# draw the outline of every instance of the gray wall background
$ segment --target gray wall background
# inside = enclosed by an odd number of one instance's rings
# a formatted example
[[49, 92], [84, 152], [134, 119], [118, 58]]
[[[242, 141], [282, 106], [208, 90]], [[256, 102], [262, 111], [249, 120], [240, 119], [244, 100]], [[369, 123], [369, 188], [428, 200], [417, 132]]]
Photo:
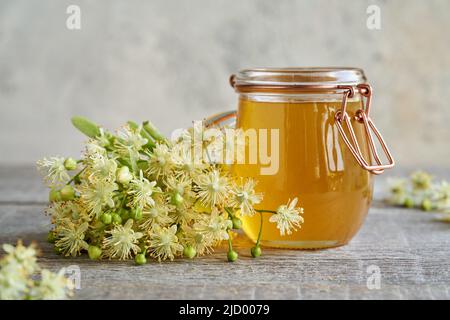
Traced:
[[[364, 68], [375, 90], [373, 117], [389, 143], [400, 165], [427, 167], [450, 165], [450, 1], [397, 0], [385, 1], [347, 0], [220, 1], [202, 0], [180, 1], [112, 1], [0, 0], [0, 164], [28, 164], [45, 155], [78, 155], [82, 148], [83, 137], [71, 127], [69, 120], [72, 115], [84, 115], [111, 129], [117, 128], [128, 119], [141, 120], [150, 119], [166, 133], [175, 128], [188, 126], [191, 121], [222, 110], [233, 108], [237, 97], [228, 85], [228, 76], [240, 68], [264, 66], [356, 66]], [[66, 29], [66, 7], [71, 4], [80, 5], [82, 14], [82, 29], [74, 31]], [[381, 7], [381, 30], [368, 30], [366, 26], [366, 7], [375, 3]]]

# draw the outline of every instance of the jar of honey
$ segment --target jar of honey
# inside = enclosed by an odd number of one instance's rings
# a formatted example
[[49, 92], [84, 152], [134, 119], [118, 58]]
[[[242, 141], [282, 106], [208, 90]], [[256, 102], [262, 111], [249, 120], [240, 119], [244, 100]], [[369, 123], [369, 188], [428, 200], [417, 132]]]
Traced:
[[[275, 210], [290, 199], [298, 197], [298, 205], [304, 208], [304, 223], [300, 229], [288, 235], [281, 236], [275, 224], [269, 222], [270, 215], [263, 215], [261, 242], [262, 246], [309, 249], [334, 247], [346, 244], [359, 230], [367, 214], [373, 194], [373, 176], [393, 167], [394, 161], [384, 141], [369, 115], [372, 90], [366, 79], [363, 70], [355, 68], [284, 68], [280, 69], [245, 69], [230, 78], [231, 85], [239, 95], [237, 112], [225, 113], [215, 118], [217, 123], [236, 115], [236, 126], [245, 130], [263, 131], [268, 137], [267, 151], [278, 152], [278, 164], [264, 174], [262, 168], [268, 165], [259, 159], [254, 163], [234, 164], [233, 169], [237, 175], [255, 178], [258, 182], [256, 190], [264, 193], [264, 198], [257, 208], [268, 210]], [[253, 241], [257, 240], [260, 224], [260, 215], [243, 217], [243, 230]], [[266, 134], [276, 129], [277, 136]], [[385, 156], [380, 158], [380, 148]], [[275, 142], [278, 148], [272, 147]]]

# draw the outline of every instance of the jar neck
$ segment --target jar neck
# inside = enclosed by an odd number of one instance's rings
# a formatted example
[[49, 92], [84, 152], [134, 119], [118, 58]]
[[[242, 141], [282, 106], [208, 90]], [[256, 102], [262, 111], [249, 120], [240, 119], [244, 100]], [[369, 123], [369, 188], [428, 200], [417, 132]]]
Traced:
[[[320, 102], [342, 102], [342, 93], [306, 93], [284, 94], [264, 92], [259, 92], [257, 93], [239, 93], [239, 98], [245, 100], [257, 102], [290, 103], [297, 103]], [[348, 102], [358, 102], [362, 100], [361, 94], [355, 94], [352, 98], [348, 98]]]

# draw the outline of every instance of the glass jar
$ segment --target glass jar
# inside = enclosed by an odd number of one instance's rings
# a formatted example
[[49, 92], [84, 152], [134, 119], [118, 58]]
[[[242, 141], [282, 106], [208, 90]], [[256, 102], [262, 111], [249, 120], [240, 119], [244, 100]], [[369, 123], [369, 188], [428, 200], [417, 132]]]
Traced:
[[[268, 161], [262, 161], [261, 157], [254, 163], [235, 164], [233, 171], [240, 176], [252, 177], [258, 181], [257, 190], [264, 193], [264, 201], [256, 208], [274, 210], [289, 199], [299, 197], [298, 205], [304, 208], [302, 228], [290, 234], [282, 236], [274, 223], [269, 222], [270, 214], [263, 215], [261, 245], [273, 247], [313, 249], [339, 246], [348, 243], [360, 228], [367, 214], [373, 194], [373, 175], [382, 173], [385, 169], [393, 167], [394, 161], [380, 134], [369, 117], [371, 89], [362, 70], [354, 68], [285, 68], [281, 69], [247, 69], [230, 78], [231, 85], [239, 95], [238, 112], [222, 114], [214, 119], [216, 123], [237, 115], [236, 127], [246, 130], [250, 129], [266, 134], [267, 150], [278, 153], [278, 166], [272, 165], [271, 174], [263, 174]], [[243, 218], [243, 230], [254, 242], [258, 238], [260, 215]], [[387, 164], [382, 164], [372, 133], [376, 136], [386, 156]], [[278, 131], [278, 135], [269, 135], [272, 130]], [[260, 134], [258, 144], [262, 142]], [[275, 142], [278, 146], [273, 148]]]

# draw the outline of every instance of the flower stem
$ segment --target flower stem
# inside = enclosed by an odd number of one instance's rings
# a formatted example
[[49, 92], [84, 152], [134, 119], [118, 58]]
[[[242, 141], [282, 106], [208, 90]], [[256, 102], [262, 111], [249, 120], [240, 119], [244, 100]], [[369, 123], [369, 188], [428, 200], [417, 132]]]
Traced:
[[232, 251], [233, 249], [232, 245], [231, 236], [229, 235], [228, 239], [228, 243], [229, 251]]
[[70, 185], [74, 180], [78, 178], [81, 174], [87, 167], [85, 167], [82, 169], [67, 182], [67, 185]]
[[272, 210], [259, 209], [255, 209], [256, 212], [260, 213], [260, 229], [258, 235], [257, 241], [256, 242], [255, 247], [258, 247], [261, 239], [263, 223], [263, 217], [262, 213], [264, 212], [268, 213], [277, 214], [277, 212]]
[[265, 212], [275, 214], [277, 214], [277, 212], [272, 210], [259, 209], [255, 209], [255, 211], [261, 213]]
[[235, 216], [234, 215], [232, 211], [233, 209], [229, 207], [226, 207], [224, 208], [225, 210], [228, 214], [230, 219], [231, 219]]
[[262, 211], [264, 210], [257, 210], [260, 214], [260, 227], [257, 239], [255, 246], [256, 247], [258, 247], [261, 239], [263, 223], [263, 218]]

